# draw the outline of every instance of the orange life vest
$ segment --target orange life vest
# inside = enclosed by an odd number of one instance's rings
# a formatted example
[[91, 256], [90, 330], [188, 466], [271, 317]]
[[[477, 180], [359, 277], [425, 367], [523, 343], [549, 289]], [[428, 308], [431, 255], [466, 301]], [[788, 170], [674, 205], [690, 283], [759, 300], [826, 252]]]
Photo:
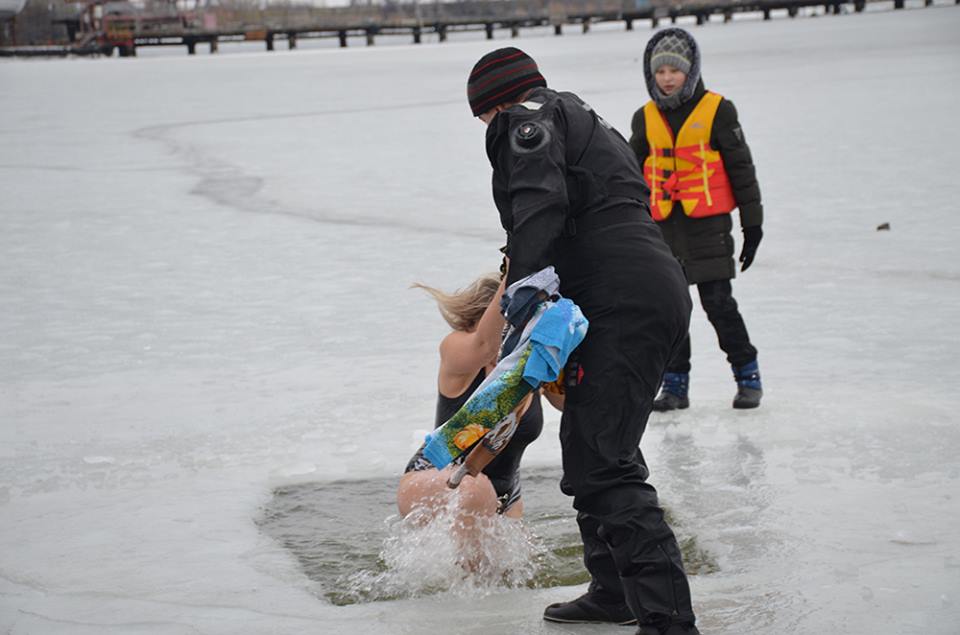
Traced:
[[690, 217], [699, 218], [729, 213], [737, 206], [720, 154], [710, 146], [711, 131], [722, 96], [707, 91], [685, 121], [675, 140], [672, 131], [663, 114], [651, 100], [644, 107], [646, 135], [650, 151], [643, 165], [644, 176], [651, 189], [651, 213], [655, 221], [665, 220], [671, 213], [675, 202], [680, 201], [685, 214]]

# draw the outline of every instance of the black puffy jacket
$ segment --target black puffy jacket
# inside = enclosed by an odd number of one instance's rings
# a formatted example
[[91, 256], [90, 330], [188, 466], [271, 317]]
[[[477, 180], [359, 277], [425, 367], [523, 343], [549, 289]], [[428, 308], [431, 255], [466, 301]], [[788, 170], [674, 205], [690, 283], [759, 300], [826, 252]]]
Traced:
[[[687, 217], [678, 201], [668, 219], [658, 223], [671, 250], [684, 267], [689, 283], [695, 283], [733, 278], [736, 271], [731, 217], [727, 214], [695, 219]], [[724, 97], [718, 108], [711, 133], [710, 143], [721, 155], [739, 211], [741, 227], [760, 226], [763, 221], [763, 210], [755, 166], [733, 103]], [[671, 31], [687, 37], [694, 53], [694, 61], [684, 89], [691, 96], [676, 109], [660, 109], [675, 135], [704, 95], [705, 90], [700, 73], [699, 50], [694, 40], [680, 29], [657, 32], [647, 45], [644, 70], [649, 93], [653, 96], [654, 77], [649, 68], [649, 56], [658, 40]], [[630, 144], [641, 167], [649, 154], [643, 107], [632, 116]]]

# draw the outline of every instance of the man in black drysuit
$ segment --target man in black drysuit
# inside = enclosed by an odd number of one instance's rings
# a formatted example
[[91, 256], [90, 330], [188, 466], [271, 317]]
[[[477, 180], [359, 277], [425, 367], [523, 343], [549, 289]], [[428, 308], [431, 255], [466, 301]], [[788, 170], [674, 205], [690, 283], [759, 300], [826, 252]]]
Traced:
[[584, 546], [584, 560], [593, 580], [587, 593], [574, 601], [548, 606], [543, 618], [554, 621], [638, 623], [642, 635], [697, 633], [687, 580], [676, 538], [664, 519], [655, 489], [645, 481], [648, 473], [638, 447], [665, 367], [687, 332], [691, 308], [685, 276], [647, 211], [648, 191], [629, 143], [574, 94], [549, 90], [533, 59], [515, 47], [492, 51], [476, 63], [468, 82], [468, 97], [473, 113], [487, 124], [486, 147], [493, 169], [493, 195], [508, 237], [508, 284], [553, 264], [561, 281], [560, 293], [576, 303], [590, 322], [588, 333], [565, 372], [565, 403], [560, 432], [563, 468], [562, 491], [573, 497]]

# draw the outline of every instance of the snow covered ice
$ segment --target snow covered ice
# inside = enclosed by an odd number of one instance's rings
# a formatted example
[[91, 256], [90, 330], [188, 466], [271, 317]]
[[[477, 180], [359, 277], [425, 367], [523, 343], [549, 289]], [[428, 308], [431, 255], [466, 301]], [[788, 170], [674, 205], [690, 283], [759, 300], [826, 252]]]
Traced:
[[[502, 235], [490, 195], [482, 125], [470, 119], [464, 88], [468, 69], [495, 44], [470, 38], [434, 45], [391, 44], [383, 37], [374, 48], [116, 59], [0, 63], [0, 630], [9, 634], [352, 633], [493, 633], [615, 633], [619, 628], [546, 626], [539, 617], [545, 604], [578, 595], [582, 587], [507, 591], [474, 598], [443, 595], [338, 607], [317, 596], [293, 555], [259, 530], [255, 520], [275, 487], [292, 483], [397, 477], [433, 417], [437, 344], [446, 328], [428, 297], [407, 288], [414, 280], [452, 289], [497, 266]], [[960, 428], [960, 330], [960, 210], [956, 163], [960, 129], [960, 6], [896, 10], [882, 4], [866, 14], [762, 21], [755, 17], [691, 28], [703, 49], [705, 84], [735, 101], [757, 164], [767, 215], [757, 263], [733, 285], [760, 355], [766, 393], [759, 411], [732, 411], [733, 381], [702, 311], [694, 309], [691, 410], [652, 418], [642, 445], [656, 486], [681, 523], [717, 559], [718, 571], [690, 578], [703, 633], [960, 633]], [[640, 63], [648, 29], [617, 26], [554, 37], [544, 30], [511, 42], [535, 56], [552, 87], [576, 91], [622, 132], [646, 97]], [[528, 453], [530, 466], [560, 465], [555, 415]]]

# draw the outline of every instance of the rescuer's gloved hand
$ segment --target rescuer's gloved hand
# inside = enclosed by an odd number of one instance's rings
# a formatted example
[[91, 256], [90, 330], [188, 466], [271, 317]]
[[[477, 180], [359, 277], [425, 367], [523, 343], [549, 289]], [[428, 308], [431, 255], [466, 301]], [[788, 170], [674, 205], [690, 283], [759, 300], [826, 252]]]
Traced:
[[751, 265], [754, 259], [763, 235], [760, 225], [743, 228], [744, 241], [741, 253], [739, 257], [739, 262], [742, 263], [741, 272], [746, 271]]

